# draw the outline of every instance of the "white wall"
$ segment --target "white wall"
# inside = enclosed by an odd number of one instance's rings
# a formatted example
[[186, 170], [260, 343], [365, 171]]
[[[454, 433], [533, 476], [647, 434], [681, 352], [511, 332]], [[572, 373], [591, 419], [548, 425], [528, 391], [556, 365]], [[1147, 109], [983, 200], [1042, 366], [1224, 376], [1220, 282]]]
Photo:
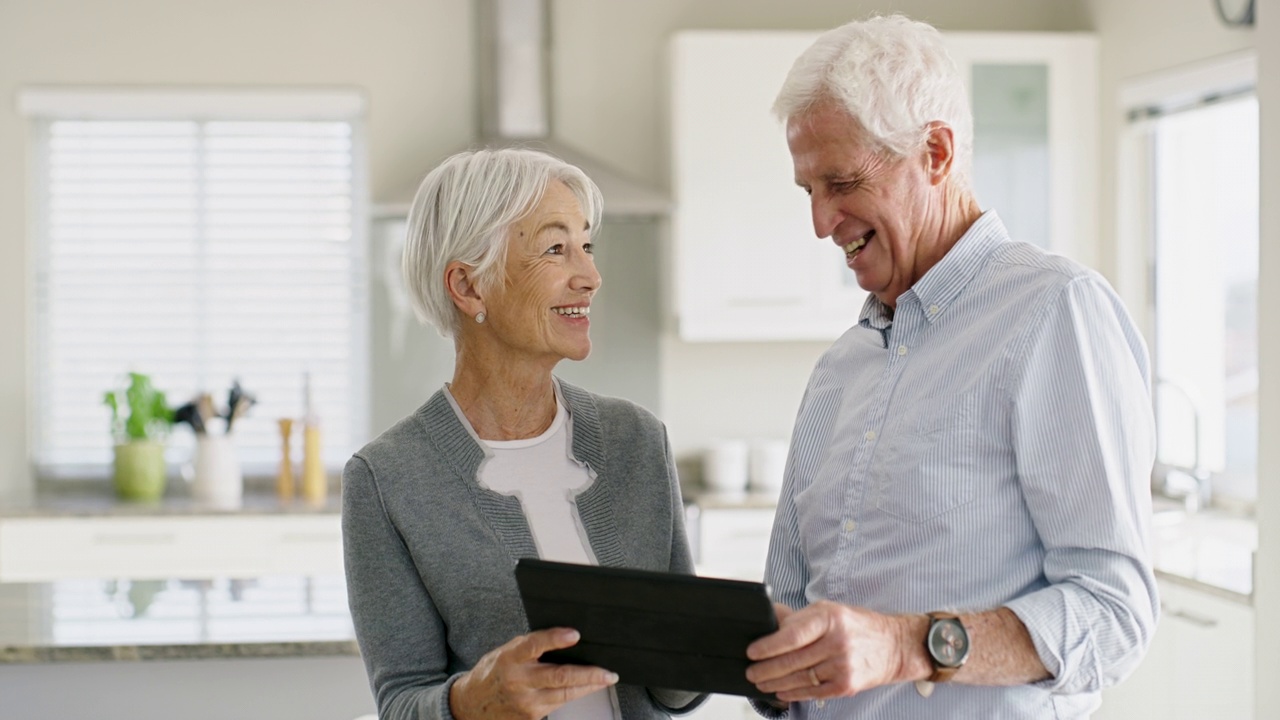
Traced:
[[[25, 85], [98, 85], [350, 86], [368, 92], [372, 188], [375, 202], [415, 182], [429, 166], [470, 139], [474, 125], [470, 2], [466, 0], [181, 0], [3, 0], [0, 4], [0, 124], [0, 338], [0, 493], [30, 489], [27, 473], [29, 253], [25, 238], [26, 128], [11, 99]], [[667, 186], [665, 42], [672, 31], [689, 28], [825, 28], [871, 12], [904, 12], [953, 30], [1086, 30], [1081, 4], [1074, 0], [918, 0], [903, 2], [828, 0], [647, 0], [643, 2], [553, 0], [555, 123], [561, 137], [658, 186]], [[657, 358], [662, 381], [660, 404], [679, 452], [690, 453], [715, 435], [782, 436], [789, 430], [806, 376], [824, 344], [688, 346], [667, 333]], [[411, 334], [406, 361], [375, 366], [374, 419], [400, 412], [381, 407], [435, 386], [439, 378], [419, 379], [414, 352], [428, 356], [434, 376], [450, 354], [428, 330]], [[803, 278], [779, 278], [779, 282], [803, 282]]]
[[[1259, 417], [1260, 429], [1259, 458], [1258, 501], [1259, 545], [1255, 560], [1256, 679], [1280, 677], [1280, 656], [1273, 650], [1280, 642], [1280, 445], [1273, 440], [1280, 437], [1280, 323], [1265, 311], [1258, 316], [1267, 319], [1260, 323], [1259, 394]], [[1259, 65], [1258, 93], [1260, 108], [1260, 194], [1264, 200], [1260, 205], [1260, 286], [1258, 302], [1261, 308], [1280, 307], [1280, 221], [1280, 205], [1273, 200], [1280, 196], [1280, 136], [1275, 132], [1280, 126], [1280, 0], [1259, 0], [1256, 35]], [[1280, 718], [1280, 682], [1257, 682], [1255, 718]]]

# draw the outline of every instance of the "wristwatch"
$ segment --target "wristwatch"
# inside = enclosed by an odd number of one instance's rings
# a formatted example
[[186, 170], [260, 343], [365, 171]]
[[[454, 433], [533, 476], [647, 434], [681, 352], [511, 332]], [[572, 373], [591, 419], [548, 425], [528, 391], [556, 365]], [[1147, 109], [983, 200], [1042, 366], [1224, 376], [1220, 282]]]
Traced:
[[930, 620], [925, 645], [933, 666], [933, 673], [927, 680], [932, 683], [948, 682], [964, 664], [970, 654], [970, 643], [968, 633], [956, 614], [944, 612], [932, 612], [927, 614]]

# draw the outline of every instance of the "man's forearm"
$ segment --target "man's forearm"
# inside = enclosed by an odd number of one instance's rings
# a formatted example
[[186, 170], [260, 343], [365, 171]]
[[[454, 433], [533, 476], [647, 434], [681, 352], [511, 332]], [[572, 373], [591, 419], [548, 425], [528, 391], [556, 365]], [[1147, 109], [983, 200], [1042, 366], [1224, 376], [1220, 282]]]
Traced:
[[[1041, 661], [1024, 624], [1010, 609], [1002, 607], [994, 610], [959, 616], [970, 638], [971, 653], [964, 665], [952, 679], [952, 683], [992, 686], [1012, 686], [1030, 683], [1049, 678], [1049, 673]], [[906, 629], [904, 641], [909, 649], [903, 664], [904, 681], [926, 680], [934, 670], [924, 645], [929, 623], [927, 616], [904, 616]]]

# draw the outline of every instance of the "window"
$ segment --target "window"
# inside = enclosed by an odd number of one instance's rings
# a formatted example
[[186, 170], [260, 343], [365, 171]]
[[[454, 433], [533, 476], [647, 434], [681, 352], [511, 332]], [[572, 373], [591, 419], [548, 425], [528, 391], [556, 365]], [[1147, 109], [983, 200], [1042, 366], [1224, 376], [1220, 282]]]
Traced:
[[[234, 379], [259, 402], [234, 428], [245, 474], [272, 474], [280, 461], [279, 417], [302, 417], [304, 372], [310, 374], [315, 409], [323, 424], [326, 464], [338, 468], [367, 436], [367, 298], [365, 264], [366, 187], [360, 97], [353, 94], [76, 93], [28, 91], [19, 102], [33, 120], [33, 226], [35, 263], [34, 460], [42, 477], [104, 476], [112, 453], [104, 391], [122, 386], [127, 371], [146, 372], [175, 406], [207, 391], [221, 405]], [[189, 459], [194, 436], [181, 425], [169, 440], [169, 460], [176, 464]]]
[[1258, 329], [1259, 129], [1258, 102], [1252, 90], [1254, 66], [1251, 57], [1225, 61], [1184, 75], [1160, 83], [1164, 100], [1130, 107], [1130, 142], [1141, 146], [1131, 169], [1144, 202], [1149, 273], [1145, 288], [1150, 315], [1147, 327], [1157, 381], [1155, 399], [1159, 444], [1155, 487], [1178, 493], [1197, 489], [1204, 499], [1249, 506], [1256, 500], [1258, 433]]
[[1214, 493], [1251, 501], [1256, 499], [1258, 354], [1257, 313], [1259, 207], [1258, 103], [1250, 96], [1170, 115], [1157, 121], [1152, 129], [1154, 148], [1155, 367], [1161, 382], [1156, 395], [1162, 463], [1210, 472]]

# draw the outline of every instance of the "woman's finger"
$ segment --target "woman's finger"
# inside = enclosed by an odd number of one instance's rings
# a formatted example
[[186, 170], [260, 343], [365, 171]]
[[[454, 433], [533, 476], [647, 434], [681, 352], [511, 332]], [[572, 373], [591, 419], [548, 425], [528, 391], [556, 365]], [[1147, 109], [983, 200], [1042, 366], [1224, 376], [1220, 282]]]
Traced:
[[515, 640], [511, 648], [513, 659], [523, 662], [530, 662], [537, 661], [543, 653], [554, 650], [567, 648], [576, 644], [580, 640], [580, 635], [576, 630], [569, 628], [552, 628], [531, 632]]
[[548, 688], [535, 691], [536, 703], [547, 709], [547, 713], [567, 703], [608, 687], [608, 685], [580, 685], [575, 686]]
[[600, 667], [562, 664], [542, 664], [530, 670], [529, 679], [530, 686], [537, 689], [550, 690], [572, 688], [587, 688], [589, 692], [615, 684], [618, 680], [617, 674]]

